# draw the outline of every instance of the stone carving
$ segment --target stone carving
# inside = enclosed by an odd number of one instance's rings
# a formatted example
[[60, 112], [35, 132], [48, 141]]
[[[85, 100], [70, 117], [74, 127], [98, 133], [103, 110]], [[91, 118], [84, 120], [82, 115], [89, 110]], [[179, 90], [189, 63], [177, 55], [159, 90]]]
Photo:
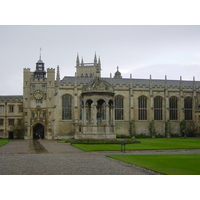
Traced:
[[83, 93], [88, 92], [109, 92], [113, 93], [114, 91], [114, 89], [112, 85], [106, 81], [98, 77], [95, 78], [87, 84], [88, 85], [83, 86], [82, 91]]

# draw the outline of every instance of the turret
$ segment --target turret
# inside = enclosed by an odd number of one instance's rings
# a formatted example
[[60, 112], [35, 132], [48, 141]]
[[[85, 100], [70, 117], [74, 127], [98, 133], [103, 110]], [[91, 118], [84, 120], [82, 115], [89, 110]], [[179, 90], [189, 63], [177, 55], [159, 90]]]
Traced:
[[56, 80], [58, 86], [60, 82], [60, 76], [59, 65], [58, 64], [57, 69]]
[[80, 65], [79, 56], [77, 53], [76, 67], [78, 67]]
[[41, 48], [40, 50], [40, 54], [38, 62], [36, 64], [36, 69], [34, 73], [34, 77], [41, 78], [45, 78], [46, 76], [46, 71], [45, 70], [43, 61], [41, 59]]

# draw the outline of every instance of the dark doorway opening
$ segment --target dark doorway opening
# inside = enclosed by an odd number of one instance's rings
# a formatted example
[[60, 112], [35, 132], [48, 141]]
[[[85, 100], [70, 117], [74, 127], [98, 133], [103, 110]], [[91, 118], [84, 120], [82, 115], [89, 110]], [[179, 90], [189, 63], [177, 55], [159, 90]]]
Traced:
[[34, 126], [33, 131], [33, 139], [44, 139], [44, 126], [42, 124], [38, 124]]
[[9, 137], [7, 138], [11, 139], [14, 139], [14, 133], [13, 132], [9, 132]]

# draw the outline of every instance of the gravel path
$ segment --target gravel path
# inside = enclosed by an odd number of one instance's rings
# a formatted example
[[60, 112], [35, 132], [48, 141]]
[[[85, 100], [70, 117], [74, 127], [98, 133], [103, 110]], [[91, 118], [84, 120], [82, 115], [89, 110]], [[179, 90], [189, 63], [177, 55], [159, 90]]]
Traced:
[[[56, 141], [43, 140], [39, 140], [40, 144], [34, 145], [37, 147], [34, 147], [33, 140], [26, 140], [22, 141], [14, 141], [0, 147], [0, 174], [3, 175], [70, 175], [152, 175], [159, 174], [148, 170], [144, 169], [140, 167], [128, 164], [111, 158], [105, 157], [105, 155], [112, 154], [150, 154], [173, 153], [200, 153], [200, 150], [178, 150], [180, 151], [175, 150], [163, 151], [165, 150], [153, 151], [138, 151], [122, 153], [123, 152], [85, 152], [74, 147], [69, 144], [63, 143], [59, 143]], [[43, 150], [38, 152], [38, 146], [41, 146]]]

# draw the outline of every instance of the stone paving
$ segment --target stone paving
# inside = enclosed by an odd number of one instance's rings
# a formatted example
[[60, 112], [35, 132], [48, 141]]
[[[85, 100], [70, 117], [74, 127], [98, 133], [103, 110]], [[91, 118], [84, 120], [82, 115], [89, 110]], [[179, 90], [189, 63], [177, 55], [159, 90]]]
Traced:
[[[74, 147], [69, 144], [64, 143], [60, 143], [56, 141], [46, 140], [41, 140], [37, 141], [31, 140], [24, 140], [20, 141], [13, 141], [1, 147], [0, 148], [0, 174], [3, 175], [154, 175], [159, 174], [137, 166], [135, 166], [104, 156], [110, 154], [159, 154], [167, 152], [163, 150], [155, 151], [135, 151], [123, 153], [119, 151], [120, 152], [85, 152]], [[178, 151], [174, 150], [170, 150], [166, 153], [200, 153], [200, 150], [180, 150]]]

